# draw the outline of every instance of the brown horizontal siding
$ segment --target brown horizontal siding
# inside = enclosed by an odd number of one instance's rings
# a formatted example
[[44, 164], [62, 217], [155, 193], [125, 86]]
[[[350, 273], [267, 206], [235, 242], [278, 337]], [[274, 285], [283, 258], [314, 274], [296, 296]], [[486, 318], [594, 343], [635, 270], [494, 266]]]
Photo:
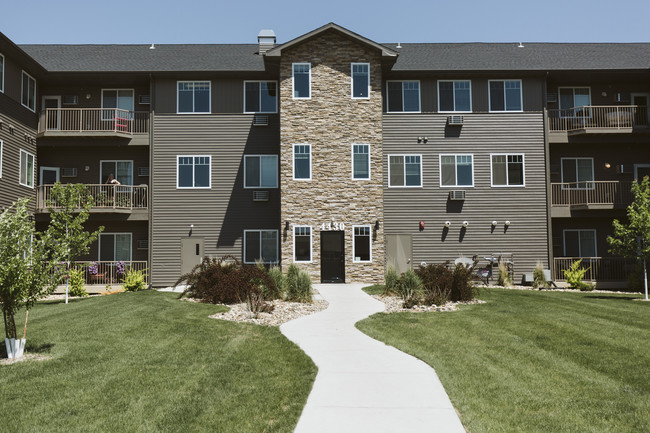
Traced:
[[[547, 215], [543, 125], [542, 113], [525, 114], [477, 114], [465, 115], [465, 123], [456, 137], [445, 137], [446, 115], [384, 115], [383, 128], [384, 171], [388, 173], [388, 154], [422, 154], [423, 162], [423, 188], [388, 188], [387, 175], [384, 184], [384, 214], [386, 234], [413, 234], [413, 263], [417, 265], [421, 262], [436, 263], [476, 254], [482, 257], [494, 252], [514, 253], [516, 278], [520, 279], [522, 273], [531, 271], [539, 259], [548, 267]], [[490, 153], [523, 153], [525, 158], [525, 188], [517, 187], [498, 188], [491, 187], [490, 170]], [[443, 188], [439, 186], [439, 154], [473, 154], [474, 187]], [[448, 201], [449, 190], [466, 190], [466, 200], [462, 202]], [[461, 237], [461, 223], [466, 220], [470, 225]], [[417, 137], [428, 137], [428, 143], [417, 144]], [[443, 230], [445, 220], [453, 224], [448, 231]], [[424, 221], [426, 226], [422, 232], [418, 228], [418, 221]], [[504, 231], [504, 220], [511, 220], [511, 225]], [[494, 219], [499, 223], [492, 230], [491, 223]]]
[[[38, 161], [36, 150], [36, 145], [34, 140], [30, 141], [26, 140], [25, 134], [31, 137], [35, 136], [35, 130], [30, 128], [10, 117], [0, 114], [0, 120], [2, 124], [0, 128], [0, 140], [2, 140], [2, 171], [0, 179], [0, 207], [7, 207], [21, 197], [28, 197], [32, 199], [30, 207], [33, 211], [36, 194], [36, 189], [34, 189], [20, 185], [19, 181], [20, 165], [20, 149], [24, 150], [34, 155], [35, 159], [34, 169], [36, 173]], [[38, 179], [36, 175], [34, 181], [35, 186]], [[13, 131], [12, 133], [9, 126], [13, 126]]]

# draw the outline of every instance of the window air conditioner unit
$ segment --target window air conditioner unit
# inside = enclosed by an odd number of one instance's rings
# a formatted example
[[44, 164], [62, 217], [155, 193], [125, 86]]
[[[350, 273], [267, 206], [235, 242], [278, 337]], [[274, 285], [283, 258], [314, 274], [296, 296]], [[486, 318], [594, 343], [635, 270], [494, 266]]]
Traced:
[[466, 196], [465, 191], [463, 190], [451, 190], [449, 194], [449, 199], [452, 200], [460, 201], [465, 200]]
[[143, 177], [148, 177], [149, 175], [149, 166], [141, 166], [139, 167], [138, 168], [138, 176]]
[[147, 250], [148, 248], [148, 239], [140, 239], [138, 240], [137, 241], [137, 249], [140, 250]]
[[263, 191], [253, 191], [253, 201], [268, 201], [269, 199], [269, 191], [261, 190]]
[[464, 121], [464, 117], [461, 115], [450, 115], [452, 116], [448, 116], [447, 121], [448, 124], [451, 125], [463, 125]]
[[78, 96], [76, 95], [64, 95], [62, 99], [62, 103], [65, 105], [77, 105], [78, 103]]
[[62, 168], [61, 171], [61, 177], [77, 177], [77, 169], [75, 168]]
[[150, 95], [139, 95], [139, 104], [142, 105], [149, 105], [150, 103]]
[[630, 164], [620, 164], [616, 165], [616, 170], [618, 174], [631, 174], [633, 171], [632, 165]]
[[269, 122], [269, 116], [265, 115], [254, 115], [253, 122], [253, 126], [268, 126]]

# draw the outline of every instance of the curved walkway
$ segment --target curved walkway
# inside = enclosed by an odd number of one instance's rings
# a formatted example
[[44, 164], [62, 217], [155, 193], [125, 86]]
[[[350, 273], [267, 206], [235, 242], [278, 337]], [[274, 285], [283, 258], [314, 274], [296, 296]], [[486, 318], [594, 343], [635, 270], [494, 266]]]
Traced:
[[374, 313], [384, 311], [384, 304], [374, 299], [361, 290], [364, 284], [321, 284], [315, 286], [329, 303], [327, 310], [291, 321], [279, 327], [282, 333], [301, 347], [313, 360], [319, 369], [315, 382], [295, 431], [309, 433], [330, 432], [465, 432], [463, 427], [447, 395], [434, 370], [427, 364], [394, 348], [369, 337], [355, 328], [356, 322]]

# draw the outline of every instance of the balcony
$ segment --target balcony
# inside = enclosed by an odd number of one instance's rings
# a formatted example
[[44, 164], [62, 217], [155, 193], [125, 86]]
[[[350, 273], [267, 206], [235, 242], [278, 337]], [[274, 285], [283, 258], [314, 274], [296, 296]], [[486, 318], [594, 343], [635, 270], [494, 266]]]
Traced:
[[[92, 213], [102, 213], [125, 214], [129, 215], [129, 220], [148, 220], [148, 185], [131, 186], [129, 185], [109, 185], [107, 184], [95, 185], [86, 184], [86, 194], [93, 199], [93, 206], [90, 211]], [[52, 196], [51, 192], [54, 185], [41, 185], [37, 187], [37, 192], [36, 213], [48, 213], [50, 208], [55, 209], [59, 207]]]
[[[124, 274], [127, 270], [143, 271], [146, 283], [149, 283], [147, 268], [147, 261], [95, 261], [91, 262], [85, 261], [75, 261], [71, 263], [71, 268], [79, 269], [83, 271], [84, 283], [89, 293], [96, 293], [106, 290], [106, 285], [116, 285], [116, 289], [123, 282]], [[56, 292], [64, 292], [66, 283], [66, 275], [62, 275]], [[61, 263], [61, 267], [65, 268], [65, 263]]]
[[633, 195], [631, 191], [632, 182], [610, 181], [588, 181], [584, 182], [562, 183], [551, 183], [551, 195], [552, 217], [569, 217], [571, 210], [614, 209], [627, 207], [633, 200]]
[[148, 144], [149, 124], [149, 112], [136, 112], [118, 109], [86, 108], [61, 108], [53, 109], [49, 108], [42, 111], [39, 121], [37, 137], [99, 137], [146, 138], [146, 143], [141, 144]]
[[590, 134], [616, 134], [636, 132], [640, 130], [648, 129], [649, 124], [647, 107], [631, 105], [629, 106], [584, 106], [561, 110], [554, 109], [548, 110], [548, 123], [551, 141], [562, 141], [562, 137], [566, 140], [567, 136]]
[[563, 271], [569, 269], [572, 263], [578, 260], [582, 259], [581, 268], [588, 268], [584, 278], [585, 281], [600, 282], [626, 282], [630, 273], [638, 265], [638, 260], [618, 257], [555, 257], [553, 269], [553, 281], [564, 281], [565, 277]]

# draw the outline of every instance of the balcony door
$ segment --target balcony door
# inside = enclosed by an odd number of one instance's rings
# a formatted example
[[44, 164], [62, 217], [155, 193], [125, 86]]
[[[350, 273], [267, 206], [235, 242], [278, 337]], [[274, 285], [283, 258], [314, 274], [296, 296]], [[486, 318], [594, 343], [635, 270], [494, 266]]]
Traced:
[[42, 101], [42, 111], [43, 121], [45, 122], [46, 130], [49, 131], [57, 131], [61, 129], [61, 114], [60, 110], [61, 106], [61, 96], [43, 96]]
[[632, 105], [636, 106], [634, 118], [634, 126], [648, 126], [649, 122], [648, 121], [648, 106], [650, 102], [650, 94], [646, 93], [631, 93], [631, 99]]
[[40, 185], [52, 185], [60, 180], [60, 167], [46, 167], [42, 166], [40, 169]]
[[106, 183], [110, 175], [112, 174], [114, 178], [118, 180], [122, 185], [133, 185], [133, 160], [102, 160], [100, 164], [100, 176], [99, 183], [101, 184]]
[[641, 182], [645, 176], [649, 176], [650, 178], [650, 164], [635, 164], [634, 167], [634, 177], [637, 181]]

